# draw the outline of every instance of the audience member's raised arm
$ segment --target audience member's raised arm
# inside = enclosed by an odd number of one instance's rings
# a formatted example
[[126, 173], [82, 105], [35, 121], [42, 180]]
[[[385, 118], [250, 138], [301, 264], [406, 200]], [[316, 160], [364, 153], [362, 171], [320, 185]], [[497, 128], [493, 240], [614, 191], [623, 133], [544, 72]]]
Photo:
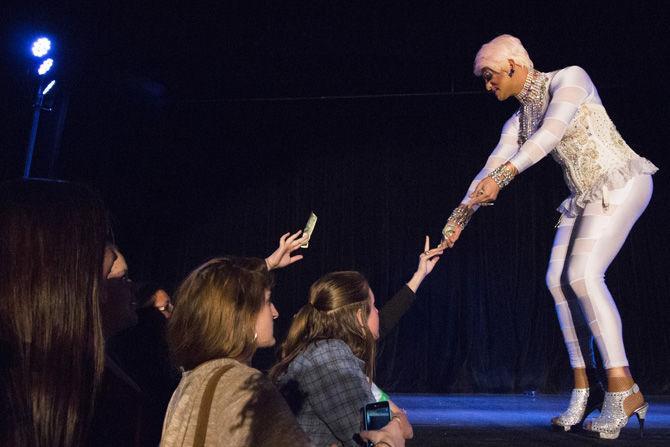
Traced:
[[300, 248], [300, 245], [306, 241], [307, 237], [299, 237], [303, 231], [301, 230], [293, 234], [287, 233], [281, 236], [278, 248], [271, 254], [265, 260], [268, 270], [279, 269], [287, 266], [302, 259], [304, 255], [298, 255], [292, 256], [293, 252]]

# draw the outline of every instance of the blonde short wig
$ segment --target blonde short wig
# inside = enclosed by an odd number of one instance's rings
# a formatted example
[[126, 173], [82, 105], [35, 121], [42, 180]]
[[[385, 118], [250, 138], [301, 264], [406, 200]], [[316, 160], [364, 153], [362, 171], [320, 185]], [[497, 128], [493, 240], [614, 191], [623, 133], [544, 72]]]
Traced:
[[502, 71], [507, 67], [509, 59], [512, 59], [515, 63], [530, 69], [533, 68], [533, 64], [526, 50], [519, 39], [508, 34], [498, 36], [482, 46], [477, 53], [474, 63], [474, 75], [481, 76], [482, 69], [486, 67], [496, 71]]

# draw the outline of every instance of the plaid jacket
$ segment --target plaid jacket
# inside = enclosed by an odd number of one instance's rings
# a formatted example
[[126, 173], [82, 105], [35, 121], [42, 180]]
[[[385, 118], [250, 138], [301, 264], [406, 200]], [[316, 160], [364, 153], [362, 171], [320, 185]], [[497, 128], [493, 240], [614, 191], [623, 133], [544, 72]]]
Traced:
[[334, 443], [344, 446], [359, 446], [352, 437], [361, 430], [362, 408], [368, 403], [375, 401], [367, 378], [364, 373], [364, 362], [355, 356], [347, 344], [338, 339], [329, 339], [315, 342], [293, 360], [285, 373], [279, 380], [279, 387], [294, 412], [301, 427], [309, 436], [316, 447], [326, 446]]

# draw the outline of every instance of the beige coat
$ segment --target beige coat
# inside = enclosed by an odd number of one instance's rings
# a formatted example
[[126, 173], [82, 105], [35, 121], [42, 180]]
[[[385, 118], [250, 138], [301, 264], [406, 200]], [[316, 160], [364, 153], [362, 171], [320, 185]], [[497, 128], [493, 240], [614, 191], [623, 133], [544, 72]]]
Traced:
[[[300, 428], [284, 399], [270, 381], [257, 370], [231, 359], [217, 359], [205, 363], [191, 371], [184, 373], [179, 385], [172, 397], [166, 413], [163, 428], [161, 446], [168, 447], [231, 446], [311, 446], [308, 438]], [[195, 442], [199, 438], [202, 442]]]

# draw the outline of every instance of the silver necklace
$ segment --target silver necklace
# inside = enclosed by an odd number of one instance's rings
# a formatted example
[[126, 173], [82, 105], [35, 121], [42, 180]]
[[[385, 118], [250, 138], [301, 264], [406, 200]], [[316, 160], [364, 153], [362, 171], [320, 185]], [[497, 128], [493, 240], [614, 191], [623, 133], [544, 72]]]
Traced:
[[547, 78], [545, 74], [533, 69], [529, 69], [525, 82], [519, 94], [515, 95], [518, 100], [521, 104], [519, 111], [519, 126], [518, 144], [522, 145], [541, 125], [548, 95], [546, 90]]

